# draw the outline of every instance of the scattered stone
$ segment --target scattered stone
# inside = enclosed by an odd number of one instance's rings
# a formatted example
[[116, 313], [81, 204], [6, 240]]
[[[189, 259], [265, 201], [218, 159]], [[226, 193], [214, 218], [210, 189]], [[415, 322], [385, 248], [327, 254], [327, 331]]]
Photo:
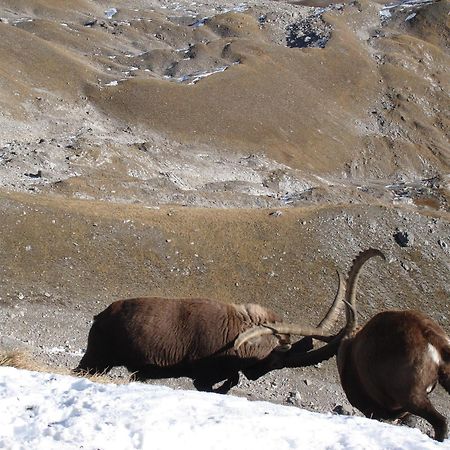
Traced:
[[337, 406], [333, 409], [333, 413], [340, 415], [351, 416], [353, 415], [353, 411], [349, 407], [342, 405], [335, 405]]
[[297, 406], [301, 406], [301, 403], [302, 401], [300, 393], [297, 391], [293, 392], [289, 392], [288, 396], [286, 400], [286, 403], [291, 404]]
[[37, 173], [25, 173], [24, 175], [31, 178], [42, 178], [42, 171], [40, 170], [38, 170]]
[[401, 262], [401, 266], [404, 270], [409, 271], [411, 270], [409, 265], [404, 262]]
[[84, 24], [84, 26], [88, 27], [92, 27], [93, 26], [97, 23], [97, 19], [93, 19], [86, 21]]
[[278, 211], [274, 211], [269, 214], [270, 216], [277, 217], [281, 216], [283, 214], [282, 211], [276, 210]]
[[301, 21], [292, 23], [286, 27], [286, 45], [290, 48], [305, 48], [309, 47], [324, 48], [326, 45], [331, 35], [330, 29], [320, 16], [311, 16], [301, 20]]
[[411, 427], [409, 428], [414, 428], [416, 427], [418, 422], [418, 418], [415, 416], [411, 414], [407, 414], [405, 417], [398, 419], [398, 421], [399, 425], [404, 426]]
[[304, 383], [308, 386], [312, 385], [312, 381], [310, 379], [306, 379], [305, 378]]
[[441, 248], [445, 251], [448, 250], [448, 244], [443, 240], [439, 240], [438, 243]]
[[406, 231], [401, 231], [397, 229], [393, 236], [397, 244], [402, 247], [412, 247], [414, 242], [414, 236], [413, 234]]

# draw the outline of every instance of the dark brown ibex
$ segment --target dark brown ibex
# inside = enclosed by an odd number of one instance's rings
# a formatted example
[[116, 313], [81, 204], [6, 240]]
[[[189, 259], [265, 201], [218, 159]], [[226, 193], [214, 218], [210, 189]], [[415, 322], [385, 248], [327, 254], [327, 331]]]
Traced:
[[447, 419], [435, 409], [428, 397], [438, 382], [450, 393], [450, 339], [438, 324], [422, 313], [415, 311], [385, 311], [376, 315], [364, 326], [358, 330], [356, 316], [356, 291], [360, 268], [366, 259], [364, 255], [385, 257], [380, 251], [372, 250], [370, 254], [360, 254], [354, 263], [349, 275], [346, 295], [348, 320], [347, 328], [338, 352], [337, 363], [342, 386], [351, 404], [356, 407], [367, 417], [390, 420], [403, 418], [410, 414], [422, 417], [433, 426], [436, 440], [443, 441], [447, 434]]
[[[278, 334], [272, 333], [258, 337], [235, 350], [233, 344], [238, 335], [252, 326], [282, 320], [275, 312], [256, 304], [227, 304], [207, 299], [138, 298], [116, 301], [95, 317], [89, 333], [87, 349], [76, 371], [89, 373], [106, 372], [115, 366], [124, 366], [141, 378], [157, 378], [187, 376], [192, 378], [197, 389], [212, 391], [214, 384], [224, 381], [223, 385], [215, 391], [224, 393], [238, 383], [240, 370], [251, 378], [261, 375], [276, 365], [280, 354], [290, 348], [290, 335], [283, 333]], [[316, 335], [326, 340], [329, 328], [333, 325], [343, 305], [344, 286], [341, 278], [334, 302], [323, 321], [317, 328], [305, 326], [302, 331], [303, 335]]]
[[[350, 403], [368, 417], [389, 420], [404, 418], [410, 414], [422, 417], [433, 426], [436, 440], [443, 441], [447, 434], [447, 419], [435, 409], [427, 396], [439, 382], [450, 395], [450, 339], [438, 324], [420, 312], [412, 311], [385, 311], [376, 315], [362, 328], [358, 329], [356, 317], [356, 293], [358, 280], [361, 268], [368, 259], [375, 256], [385, 257], [380, 250], [370, 249], [360, 253], [354, 261], [348, 277], [345, 297], [347, 317], [347, 325], [325, 348], [311, 352], [310, 360], [330, 357], [338, 345], [337, 364], [342, 386]], [[297, 334], [297, 327], [286, 324], [265, 324], [272, 332]], [[238, 337], [236, 345], [241, 345], [249, 337], [253, 339], [263, 331], [259, 328], [255, 328]], [[295, 356], [301, 366], [307, 355]]]

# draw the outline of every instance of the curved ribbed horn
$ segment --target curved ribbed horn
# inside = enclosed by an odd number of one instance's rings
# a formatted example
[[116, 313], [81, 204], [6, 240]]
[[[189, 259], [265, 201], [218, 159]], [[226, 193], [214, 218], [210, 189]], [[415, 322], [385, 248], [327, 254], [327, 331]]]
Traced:
[[356, 293], [359, 278], [362, 267], [371, 257], [379, 256], [386, 261], [386, 257], [379, 249], [370, 248], [361, 252], [360, 252], [354, 260], [348, 275], [345, 297], [346, 311], [346, 333], [350, 333], [356, 329], [357, 325]]
[[236, 350], [246, 342], [260, 336], [274, 334], [288, 334], [312, 337], [316, 339], [328, 342], [334, 336], [330, 336], [328, 331], [320, 328], [306, 325], [290, 324], [280, 322], [278, 323], [268, 323], [253, 327], [239, 335], [236, 339], [234, 345], [234, 349]]
[[336, 322], [344, 306], [345, 286], [345, 279], [342, 273], [337, 269], [338, 281], [338, 290], [332, 305], [328, 311], [326, 315], [319, 324], [318, 328], [326, 330], [330, 330]]
[[[356, 293], [359, 276], [362, 267], [366, 261], [373, 257], [378, 256], [386, 259], [383, 253], [379, 249], [370, 248], [370, 249], [360, 252], [354, 260], [348, 276], [345, 292], [345, 300], [343, 299], [344, 295], [344, 284], [343, 275], [338, 270], [339, 284], [338, 291], [332, 305], [324, 318], [321, 322], [318, 327], [314, 327], [306, 325], [279, 323], [269, 323], [253, 327], [239, 335], [235, 341], [234, 348], [236, 350], [242, 345], [250, 340], [260, 336], [272, 334], [289, 334], [307, 336], [329, 343], [320, 350], [321, 354], [327, 355], [332, 351], [332, 347], [336, 351], [339, 345], [340, 340], [346, 335], [350, 334], [357, 327], [356, 308]], [[330, 335], [328, 329], [333, 325], [336, 320], [338, 315], [342, 308], [342, 304], [346, 304], [346, 325], [336, 336]], [[301, 355], [297, 356], [301, 359]], [[291, 359], [295, 360], [295, 356]]]
[[345, 282], [344, 277], [341, 272], [337, 269], [338, 279], [338, 290], [335, 296], [333, 303], [325, 316], [320, 323], [318, 327], [313, 327], [306, 325], [300, 325], [281, 323], [271, 323], [259, 325], [251, 328], [238, 336], [234, 344], [235, 351], [246, 342], [260, 336], [272, 334], [291, 334], [312, 337], [322, 341], [329, 342], [334, 336], [329, 336], [329, 330], [335, 323], [344, 305], [345, 287]]

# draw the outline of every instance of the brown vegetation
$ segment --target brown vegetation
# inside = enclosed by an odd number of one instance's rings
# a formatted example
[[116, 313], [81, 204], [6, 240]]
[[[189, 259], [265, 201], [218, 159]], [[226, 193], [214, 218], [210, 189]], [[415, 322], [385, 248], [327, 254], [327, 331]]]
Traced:
[[[21, 350], [0, 352], [0, 366], [13, 367], [17, 369], [40, 372], [55, 373], [61, 375], [74, 375], [70, 370], [60, 367], [50, 366], [36, 360], [34, 356], [28, 352]], [[133, 374], [130, 375], [129, 379], [114, 380], [102, 373], [96, 372], [97, 373], [86, 374], [82, 374], [92, 381], [99, 383], [112, 383], [117, 384], [126, 383], [133, 380]]]

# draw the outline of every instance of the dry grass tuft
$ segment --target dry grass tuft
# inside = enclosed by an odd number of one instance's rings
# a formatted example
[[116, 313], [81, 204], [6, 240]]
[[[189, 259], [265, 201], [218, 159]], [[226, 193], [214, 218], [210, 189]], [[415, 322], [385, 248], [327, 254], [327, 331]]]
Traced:
[[126, 378], [114, 378], [104, 373], [89, 374], [80, 372], [76, 373], [67, 368], [57, 367], [52, 367], [35, 360], [31, 354], [22, 350], [13, 350], [6, 352], [0, 352], [0, 367], [3, 366], [13, 367], [19, 369], [26, 370], [49, 373], [54, 373], [60, 375], [67, 375], [86, 378], [95, 383], [112, 384], [127, 384], [133, 381], [132, 374]]
[[0, 353], [0, 366], [8, 366], [20, 369], [38, 371], [46, 371], [47, 367], [41, 363], [36, 361], [30, 354], [22, 350], [15, 350], [7, 352]]
[[79, 377], [83, 377], [88, 379], [93, 382], [97, 383], [108, 384], [128, 384], [136, 380], [133, 379], [133, 374], [131, 374], [127, 377], [123, 378], [113, 378], [109, 375], [104, 372], [99, 372], [92, 374], [80, 371], [81, 372], [72, 372], [71, 370], [70, 375]]

